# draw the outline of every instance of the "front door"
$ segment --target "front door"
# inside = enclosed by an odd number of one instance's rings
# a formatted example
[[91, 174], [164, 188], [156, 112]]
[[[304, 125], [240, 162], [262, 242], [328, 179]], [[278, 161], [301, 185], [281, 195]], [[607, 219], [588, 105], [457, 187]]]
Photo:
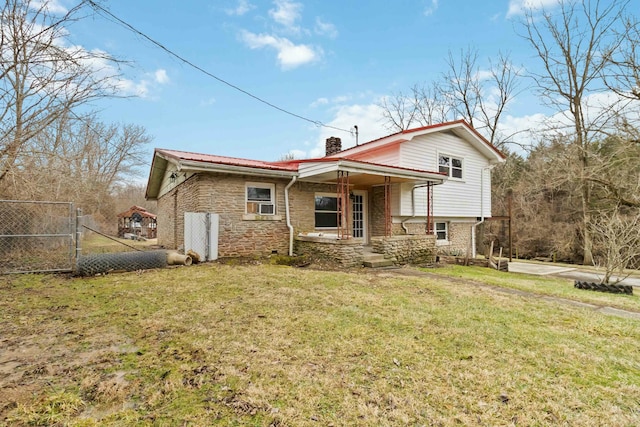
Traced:
[[366, 241], [366, 210], [365, 206], [366, 202], [366, 192], [358, 191], [354, 191], [352, 198], [352, 232], [354, 238], [362, 238]]

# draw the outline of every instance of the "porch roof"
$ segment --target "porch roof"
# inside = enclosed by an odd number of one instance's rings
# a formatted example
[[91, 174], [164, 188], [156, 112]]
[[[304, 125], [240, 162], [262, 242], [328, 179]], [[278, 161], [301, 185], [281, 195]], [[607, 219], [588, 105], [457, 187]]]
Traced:
[[443, 173], [426, 171], [372, 163], [349, 159], [321, 158], [301, 161], [298, 169], [300, 181], [304, 181], [324, 183], [333, 183], [337, 181], [337, 172], [348, 172], [350, 185], [362, 186], [381, 185], [385, 183], [385, 177], [389, 177], [392, 183], [406, 182], [442, 184], [447, 178]]

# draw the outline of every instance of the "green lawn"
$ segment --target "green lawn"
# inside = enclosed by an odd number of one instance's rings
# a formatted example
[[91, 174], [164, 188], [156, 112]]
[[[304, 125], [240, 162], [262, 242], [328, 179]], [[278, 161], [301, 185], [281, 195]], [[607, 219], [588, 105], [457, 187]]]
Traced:
[[543, 295], [559, 297], [598, 305], [602, 305], [640, 312], [640, 297], [636, 288], [634, 295], [626, 295], [612, 294], [576, 289], [572, 280], [547, 276], [537, 276], [524, 274], [500, 272], [496, 270], [479, 267], [469, 267], [454, 265], [448, 265], [442, 268], [434, 269], [423, 269], [423, 271], [449, 277], [461, 278], [485, 284], [531, 292]]
[[[147, 426], [311, 426], [532, 425], [621, 426], [640, 425], [640, 322], [534, 298], [516, 296], [445, 277], [405, 277], [388, 270], [382, 273], [321, 271], [269, 265], [238, 266], [213, 264], [70, 280], [59, 276], [0, 276], [0, 422], [8, 425]], [[486, 270], [472, 272], [474, 280], [497, 284], [502, 278]], [[518, 286], [536, 288], [536, 278], [517, 278]], [[630, 299], [624, 306], [638, 305], [637, 297], [605, 296]], [[438, 273], [463, 275], [456, 270], [437, 269]]]
[[100, 253], [125, 252], [131, 251], [134, 249], [147, 250], [158, 241], [155, 239], [139, 241], [114, 237], [107, 237], [94, 233], [89, 233], [86, 237], [82, 239], [81, 246], [81, 252], [83, 255]]

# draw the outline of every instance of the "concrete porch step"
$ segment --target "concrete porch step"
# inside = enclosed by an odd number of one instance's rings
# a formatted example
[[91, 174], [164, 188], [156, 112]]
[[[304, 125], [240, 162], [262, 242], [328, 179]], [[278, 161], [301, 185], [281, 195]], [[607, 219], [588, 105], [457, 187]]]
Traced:
[[372, 260], [374, 261], [365, 260], [363, 263], [364, 267], [371, 268], [379, 268], [393, 266], [394, 264], [392, 260], [386, 259], [382, 258], [384, 259], [378, 260]]
[[378, 261], [383, 260], [385, 259], [383, 254], [376, 253], [370, 252], [365, 252], [363, 255], [364, 261]]
[[394, 264], [394, 259], [385, 259], [384, 255], [382, 254], [365, 251], [364, 255], [363, 266], [370, 268], [377, 268], [393, 266]]

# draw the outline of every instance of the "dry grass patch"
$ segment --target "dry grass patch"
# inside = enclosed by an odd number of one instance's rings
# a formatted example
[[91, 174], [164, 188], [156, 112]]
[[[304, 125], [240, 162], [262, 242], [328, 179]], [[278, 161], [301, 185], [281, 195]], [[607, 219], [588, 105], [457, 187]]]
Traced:
[[[24, 276], [0, 279], [4, 298], [0, 303], [2, 345], [11, 349], [27, 343], [40, 351], [40, 358], [16, 358], [11, 375], [0, 374], [0, 422], [13, 425], [48, 425], [46, 420], [71, 425], [248, 425], [263, 426], [370, 425], [634, 425], [640, 423], [640, 363], [636, 353], [640, 336], [638, 322], [504, 294], [488, 289], [440, 280], [365, 273], [341, 273], [276, 266], [232, 266], [215, 264], [74, 280], [49, 276]], [[52, 367], [43, 372], [29, 374], [38, 363]]]

